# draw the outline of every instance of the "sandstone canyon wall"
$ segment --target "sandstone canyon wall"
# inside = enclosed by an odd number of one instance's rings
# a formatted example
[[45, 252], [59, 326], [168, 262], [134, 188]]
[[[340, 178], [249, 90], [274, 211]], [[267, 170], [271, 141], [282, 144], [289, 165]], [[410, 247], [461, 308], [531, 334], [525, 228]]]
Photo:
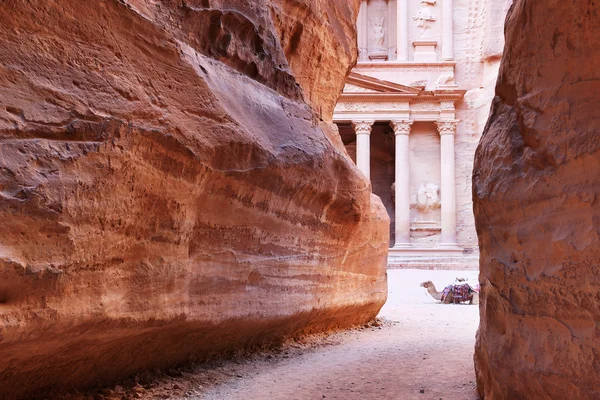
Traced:
[[600, 51], [600, 3], [596, 1], [565, 2], [557, 0], [541, 1], [516, 0], [507, 18], [506, 45], [491, 115], [476, 155], [473, 187], [474, 205], [481, 255], [481, 324], [477, 339], [475, 359], [479, 392], [487, 399], [600, 399], [600, 156]]
[[110, 382], [144, 368], [159, 367], [275, 341], [287, 336], [363, 323], [375, 316], [386, 299], [386, 263], [389, 221], [379, 199], [372, 195], [369, 184], [346, 155], [338, 135], [327, 124], [346, 74], [356, 58], [355, 29], [358, 1], [300, 0], [259, 0], [251, 2], [221, 0], [149, 1], [13, 0], [0, 6], [0, 319], [0, 398], [17, 398], [69, 387], [84, 387]]

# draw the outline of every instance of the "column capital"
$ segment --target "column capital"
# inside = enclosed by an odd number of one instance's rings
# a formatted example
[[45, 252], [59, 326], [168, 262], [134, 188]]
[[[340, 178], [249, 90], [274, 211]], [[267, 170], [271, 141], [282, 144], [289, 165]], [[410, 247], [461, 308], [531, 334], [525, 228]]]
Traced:
[[370, 135], [372, 130], [372, 125], [373, 125], [375, 121], [373, 120], [358, 120], [350, 122], [352, 125], [356, 134], [357, 135], [361, 134], [365, 134]]
[[409, 135], [410, 133], [411, 127], [414, 121], [412, 120], [392, 120], [391, 122], [390, 120], [390, 125], [394, 131], [395, 135]]
[[454, 135], [459, 122], [459, 120], [443, 120], [439, 121], [436, 121], [435, 123], [438, 131], [440, 135]]

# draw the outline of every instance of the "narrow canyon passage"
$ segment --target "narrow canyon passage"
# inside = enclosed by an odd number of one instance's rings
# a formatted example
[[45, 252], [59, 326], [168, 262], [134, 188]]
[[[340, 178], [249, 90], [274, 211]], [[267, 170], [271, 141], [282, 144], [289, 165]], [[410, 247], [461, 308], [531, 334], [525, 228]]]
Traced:
[[149, 399], [167, 398], [172, 399], [433, 399], [477, 399], [472, 357], [478, 320], [478, 307], [465, 305], [441, 305], [424, 293], [418, 283], [431, 279], [439, 289], [459, 276], [474, 278], [477, 273], [473, 271], [388, 270], [390, 297], [379, 315], [383, 326], [340, 333], [302, 345], [287, 346], [281, 352], [260, 354], [244, 362], [232, 361], [218, 364], [212, 369], [204, 369], [138, 386], [134, 397]]
[[[0, 400], [291, 399], [600, 399], [600, 106], [600, 1], [466, 0], [96, 0], [10, 0], [0, 6], [0, 350]], [[418, 284], [429, 279], [440, 289], [458, 277], [474, 278], [479, 267], [481, 307], [437, 304]], [[283, 341], [312, 332], [321, 334], [281, 346]], [[463, 271], [418, 270], [436, 267]]]

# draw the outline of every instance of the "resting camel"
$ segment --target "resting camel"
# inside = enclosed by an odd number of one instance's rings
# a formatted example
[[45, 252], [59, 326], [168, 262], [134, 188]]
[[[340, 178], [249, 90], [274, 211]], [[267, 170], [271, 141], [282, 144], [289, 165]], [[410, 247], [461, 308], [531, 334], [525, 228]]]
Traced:
[[[432, 281], [425, 281], [420, 284], [420, 286], [426, 288], [429, 294], [435, 299], [445, 304], [450, 304], [454, 302], [454, 295], [452, 291], [449, 292], [445, 298], [443, 298], [443, 292], [438, 292], [434, 285]], [[478, 291], [472, 291], [468, 297], [460, 300], [461, 302], [465, 301], [469, 301], [469, 304], [479, 304], [479, 295]], [[457, 279], [452, 285], [460, 285], [466, 283], [464, 279]]]

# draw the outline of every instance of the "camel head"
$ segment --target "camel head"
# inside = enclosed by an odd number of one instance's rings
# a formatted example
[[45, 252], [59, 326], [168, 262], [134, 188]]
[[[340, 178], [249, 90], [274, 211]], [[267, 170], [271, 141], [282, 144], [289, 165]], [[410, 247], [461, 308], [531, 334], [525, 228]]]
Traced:
[[433, 285], [432, 281], [425, 281], [420, 284], [420, 287], [428, 288], [433, 286]]

